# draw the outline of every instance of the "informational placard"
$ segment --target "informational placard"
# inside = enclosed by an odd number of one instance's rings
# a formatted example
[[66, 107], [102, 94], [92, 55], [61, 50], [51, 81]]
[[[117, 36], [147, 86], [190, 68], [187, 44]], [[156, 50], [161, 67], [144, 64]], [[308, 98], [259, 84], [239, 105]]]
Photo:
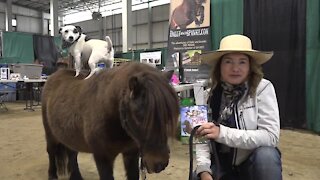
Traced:
[[156, 51], [154, 52], [146, 52], [140, 53], [140, 62], [142, 63], [153, 64], [160, 65], [161, 63], [161, 51]]

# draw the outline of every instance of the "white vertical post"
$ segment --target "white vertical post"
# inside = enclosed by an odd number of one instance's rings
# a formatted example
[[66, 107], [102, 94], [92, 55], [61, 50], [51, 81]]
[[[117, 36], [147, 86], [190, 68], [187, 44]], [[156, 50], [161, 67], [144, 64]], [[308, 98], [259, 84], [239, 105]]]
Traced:
[[5, 16], [6, 22], [6, 31], [7, 31], [11, 32], [12, 30], [12, 0], [6, 0], [6, 9], [5, 14], [6, 18]]
[[50, 0], [50, 22], [51, 30], [50, 35], [53, 36], [58, 36], [58, 29], [59, 31], [58, 26], [58, 0]]
[[133, 32], [132, 31], [131, 16], [132, 18], [132, 0], [122, 0], [122, 51], [124, 52], [128, 52], [129, 48], [133, 49], [132, 48], [132, 38], [129, 33]]
[[148, 35], [149, 33], [148, 48], [150, 49], [152, 48], [153, 36], [153, 28], [152, 24], [153, 26], [152, 19], [153, 14], [152, 11], [152, 6], [151, 8], [150, 3], [148, 0], [148, 29], [149, 29], [148, 33], [149, 31]]

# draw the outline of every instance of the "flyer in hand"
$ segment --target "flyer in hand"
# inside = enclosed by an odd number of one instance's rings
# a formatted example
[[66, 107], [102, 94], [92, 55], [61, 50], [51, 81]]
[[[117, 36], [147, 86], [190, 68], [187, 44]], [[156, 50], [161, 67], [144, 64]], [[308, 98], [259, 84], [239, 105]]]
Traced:
[[[185, 106], [180, 108], [180, 112], [181, 130], [181, 138], [183, 142], [184, 142], [186, 138], [185, 137], [188, 139], [192, 130], [195, 126], [200, 125], [206, 122], [208, 122], [208, 110], [206, 105], [194, 105], [190, 106]], [[200, 137], [200, 139], [196, 138], [194, 141], [194, 143], [205, 143], [203, 138], [202, 140]]]

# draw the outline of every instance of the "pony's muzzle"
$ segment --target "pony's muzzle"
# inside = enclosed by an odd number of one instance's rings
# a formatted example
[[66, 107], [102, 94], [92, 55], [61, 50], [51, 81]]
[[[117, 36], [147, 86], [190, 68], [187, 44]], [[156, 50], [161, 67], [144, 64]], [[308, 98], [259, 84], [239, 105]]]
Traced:
[[142, 161], [143, 165], [147, 170], [147, 172], [151, 174], [152, 173], [158, 173], [162, 171], [168, 166], [169, 162], [169, 155], [168, 153], [162, 154], [155, 154], [151, 153], [153, 154], [146, 154], [142, 157]]
[[157, 163], [150, 165], [152, 164], [146, 164], [146, 166], [147, 172], [151, 174], [152, 173], [159, 173], [165, 169], [168, 165], [168, 163], [169, 161], [165, 162], [161, 162]]
[[164, 164], [162, 163], [157, 163], [159, 164], [155, 165], [155, 170], [154, 168], [155, 172], [155, 173], [159, 173], [160, 172], [166, 168], [168, 164], [168, 162]]

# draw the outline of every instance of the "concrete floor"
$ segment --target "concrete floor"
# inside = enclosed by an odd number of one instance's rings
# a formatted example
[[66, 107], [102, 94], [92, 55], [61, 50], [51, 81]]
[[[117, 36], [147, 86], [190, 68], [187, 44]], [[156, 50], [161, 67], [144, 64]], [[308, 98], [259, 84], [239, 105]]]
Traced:
[[[44, 133], [41, 118], [41, 107], [35, 107], [35, 111], [27, 111], [23, 110], [25, 105], [23, 101], [19, 103], [6, 103], [9, 111], [0, 111], [0, 180], [7, 180], [19, 179], [30, 180], [38, 180], [47, 179], [47, 175], [48, 161], [47, 157]], [[299, 180], [303, 179], [310, 180], [318, 180], [320, 177], [320, 136], [304, 131], [281, 130], [281, 135], [279, 147], [282, 153], [283, 169], [283, 179], [288, 180]], [[183, 180], [188, 179], [189, 164], [188, 145], [182, 145], [180, 141], [173, 140], [171, 143], [171, 157], [170, 162], [166, 170], [158, 174], [147, 175], [148, 180], [164, 179], [169, 180]], [[96, 169], [92, 156], [89, 154], [80, 153], [79, 158], [79, 164], [82, 174], [85, 179], [98, 179], [98, 175]], [[121, 157], [116, 159], [114, 174], [116, 179], [125, 179], [125, 174], [123, 168]], [[61, 179], [67, 179], [66, 177]]]

